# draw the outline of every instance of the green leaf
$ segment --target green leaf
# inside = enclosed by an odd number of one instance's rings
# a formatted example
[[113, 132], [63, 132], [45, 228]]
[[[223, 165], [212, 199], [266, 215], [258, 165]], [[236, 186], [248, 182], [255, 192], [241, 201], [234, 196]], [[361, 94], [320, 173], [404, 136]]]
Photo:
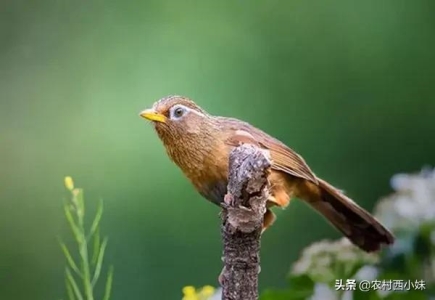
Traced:
[[99, 227], [93, 237], [93, 250], [91, 262], [92, 266], [96, 266], [95, 265], [97, 262], [98, 257], [100, 248], [100, 238]]
[[368, 291], [363, 291], [357, 288], [352, 294], [353, 294], [352, 300], [381, 300], [384, 298], [381, 298], [381, 297], [376, 290], [372, 289]]
[[94, 219], [92, 223], [88, 238], [90, 238], [97, 232], [99, 225], [103, 212], [103, 202], [104, 201], [100, 200], [98, 206], [96, 214]]
[[298, 291], [302, 291], [306, 292], [307, 295], [311, 295], [313, 292], [315, 283], [314, 282], [308, 275], [291, 275], [289, 278], [289, 282], [291, 289], [297, 290]]
[[60, 245], [63, 252], [67, 260], [69, 265], [74, 272], [81, 277], [82, 277], [82, 275], [79, 270], [79, 269], [74, 261], [74, 260], [71, 255], [67, 247], [64, 243], [60, 242]]
[[423, 223], [422, 223], [419, 229], [419, 233], [425, 238], [429, 240], [430, 240], [432, 233], [435, 229], [435, 221], [427, 221]]
[[271, 289], [264, 291], [261, 295], [260, 300], [304, 300], [308, 298], [313, 294], [314, 288], [314, 283], [310, 277], [306, 275], [292, 275], [289, 277], [290, 289], [282, 290], [277, 290]]
[[101, 272], [104, 256], [105, 250], [109, 239], [105, 238], [102, 243], [100, 248], [96, 265], [94, 275], [92, 281], [92, 286], [95, 286], [96, 282], [97, 282]]
[[71, 213], [71, 209], [69, 208], [67, 204], [65, 204], [64, 209], [65, 215], [71, 229], [77, 242], [78, 243], [80, 244], [82, 240], [82, 237], [81, 232], [76, 223]]
[[70, 283], [67, 278], [66, 276], [65, 278], [65, 282], [68, 298], [70, 300], [76, 300], [75, 296], [74, 295], [73, 289]]
[[70, 268], [66, 268], [66, 276], [67, 280], [69, 283], [74, 293], [77, 300], [83, 300], [83, 297], [77, 284], [69, 269]]
[[112, 286], [113, 278], [114, 269], [113, 266], [110, 266], [108, 273], [107, 279], [106, 282], [105, 291], [104, 295], [103, 300], [109, 300], [111, 295]]
[[306, 298], [305, 296], [297, 293], [297, 292], [290, 290], [267, 290], [260, 295], [260, 300], [305, 300]]
[[[385, 270], [384, 272], [388, 273], [401, 274], [401, 278], [396, 276], [394, 279], [407, 279], [411, 276], [412, 278], [412, 273], [418, 266], [418, 261], [413, 257], [413, 253], [412, 252], [408, 253], [398, 253], [387, 258], [381, 265], [381, 270]], [[393, 279], [393, 278], [384, 277], [387, 279]]]
[[413, 246], [414, 250], [414, 256], [421, 262], [427, 259], [431, 254], [432, 243], [430, 235], [433, 229], [431, 225], [433, 224], [424, 224], [420, 227], [420, 231], [418, 234], [415, 238]]

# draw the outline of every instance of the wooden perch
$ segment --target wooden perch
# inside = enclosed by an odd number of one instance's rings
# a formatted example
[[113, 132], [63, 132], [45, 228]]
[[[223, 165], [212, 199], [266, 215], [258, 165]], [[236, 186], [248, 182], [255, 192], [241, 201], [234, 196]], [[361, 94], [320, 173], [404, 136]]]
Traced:
[[223, 204], [222, 219], [222, 234], [224, 246], [223, 256], [224, 268], [220, 276], [220, 280], [223, 287], [222, 300], [258, 300], [258, 275], [260, 271], [260, 240], [264, 214], [266, 210], [266, 203], [269, 193], [267, 177], [271, 163], [267, 152], [252, 145], [245, 144], [233, 149], [230, 155], [229, 164], [229, 174], [228, 193]]

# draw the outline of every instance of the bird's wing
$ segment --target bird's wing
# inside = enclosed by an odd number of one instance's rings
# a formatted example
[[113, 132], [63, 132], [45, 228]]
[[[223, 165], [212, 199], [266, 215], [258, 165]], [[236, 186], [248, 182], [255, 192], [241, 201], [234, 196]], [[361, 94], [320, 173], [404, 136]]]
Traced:
[[233, 134], [225, 141], [232, 146], [236, 146], [245, 143], [254, 144], [270, 151], [272, 162], [272, 169], [278, 170], [289, 174], [293, 176], [305, 179], [317, 184], [318, 180], [303, 158], [294, 151], [281, 142], [247, 123], [236, 120], [232, 120], [226, 119], [232, 123], [231, 127]]
[[293, 150], [288, 147], [275, 139], [271, 138], [266, 138], [260, 137], [259, 143], [265, 148], [269, 150], [272, 160], [272, 168], [287, 173], [296, 177], [302, 178], [310, 181], [317, 184], [317, 178], [306, 163], [304, 159], [298, 154]]

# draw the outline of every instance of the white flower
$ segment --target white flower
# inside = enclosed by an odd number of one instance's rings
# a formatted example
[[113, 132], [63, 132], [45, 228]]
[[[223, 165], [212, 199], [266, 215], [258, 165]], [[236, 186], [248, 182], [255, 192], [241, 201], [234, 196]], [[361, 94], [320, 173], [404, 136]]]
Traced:
[[[364, 264], [372, 264], [377, 263], [379, 258], [377, 254], [368, 254], [354, 246], [347, 238], [341, 238], [341, 239], [334, 241], [323, 240], [315, 243], [303, 250], [301, 257], [293, 266], [291, 273], [294, 275], [308, 275], [313, 281], [317, 282], [330, 283], [344, 275], [350, 276], [349, 272], [359, 265]], [[336, 273], [338, 269], [347, 274]]]
[[399, 174], [392, 177], [391, 181], [391, 185], [396, 192], [380, 201], [375, 210], [375, 215], [389, 228], [393, 230], [402, 229], [407, 230], [411, 230], [424, 222], [435, 219], [435, 169], [430, 170], [426, 169], [417, 174]]
[[376, 267], [368, 265], [366, 266], [364, 266], [360, 269], [358, 271], [354, 276], [357, 281], [366, 280], [373, 280], [377, 279], [379, 272], [379, 271]]

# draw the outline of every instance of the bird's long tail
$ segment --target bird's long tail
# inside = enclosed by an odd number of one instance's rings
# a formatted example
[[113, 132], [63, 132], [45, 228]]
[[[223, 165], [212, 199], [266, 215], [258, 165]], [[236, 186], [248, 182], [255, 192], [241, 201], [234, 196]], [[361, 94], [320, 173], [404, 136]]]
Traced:
[[318, 179], [318, 185], [305, 181], [299, 189], [299, 197], [305, 200], [320, 213], [352, 242], [362, 249], [368, 252], [376, 251], [380, 249], [382, 244], [391, 244], [395, 241], [393, 235], [378, 221], [369, 213], [337, 189], [322, 179]]

